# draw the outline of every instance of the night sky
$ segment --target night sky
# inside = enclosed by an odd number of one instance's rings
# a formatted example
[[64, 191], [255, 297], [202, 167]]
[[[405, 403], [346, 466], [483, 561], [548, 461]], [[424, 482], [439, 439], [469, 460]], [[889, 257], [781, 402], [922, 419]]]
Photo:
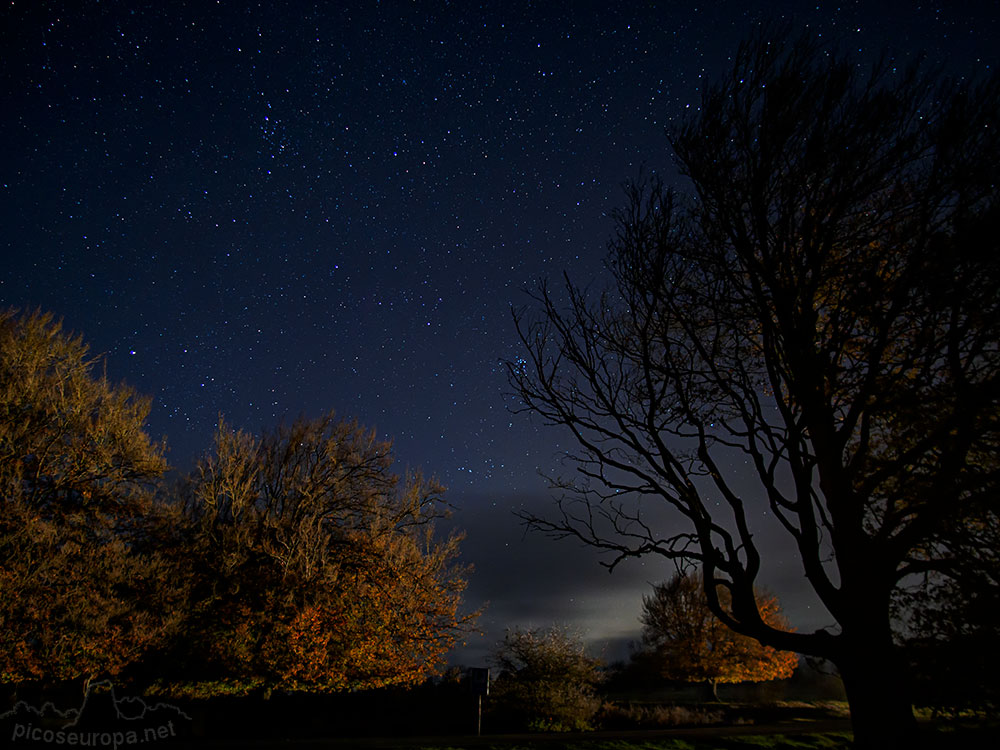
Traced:
[[[963, 74], [996, 66], [1000, 13], [995, 2], [604, 2], [180, 2], [56, 2], [17, 0], [0, 12], [0, 306], [51, 310], [107, 359], [107, 374], [153, 398], [149, 432], [166, 438], [172, 465], [185, 472], [210, 442], [218, 418], [252, 431], [333, 409], [393, 439], [400, 467], [420, 467], [447, 485], [457, 524], [468, 531], [464, 557], [475, 565], [467, 598], [470, 608], [490, 602], [478, 635], [451, 660], [474, 665], [507, 626], [570, 625], [613, 659], [637, 633], [641, 594], [673, 569], [655, 559], [623, 566], [609, 576], [593, 551], [524, 535], [513, 510], [545, 511], [550, 495], [540, 473], [560, 473], [567, 436], [514, 413], [501, 361], [520, 355], [509, 308], [527, 303], [524, 290], [547, 276], [601, 287], [610, 211], [622, 203], [621, 184], [644, 169], [676, 182], [663, 128], [698, 105], [702, 82], [723, 72], [737, 43], [764, 17], [785, 20], [842, 43], [863, 64], [888, 45], [902, 64], [924, 49], [932, 62]], [[802, 573], [777, 540], [764, 581], [780, 594], [794, 625], [812, 630], [830, 619], [802, 594]]]

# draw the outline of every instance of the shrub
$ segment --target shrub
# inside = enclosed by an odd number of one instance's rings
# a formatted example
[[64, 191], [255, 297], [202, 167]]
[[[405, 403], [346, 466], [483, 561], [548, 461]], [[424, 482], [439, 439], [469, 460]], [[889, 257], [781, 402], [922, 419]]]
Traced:
[[493, 688], [494, 704], [501, 721], [529, 731], [586, 731], [594, 728], [593, 721], [602, 703], [593, 692], [600, 679], [599, 661], [586, 655], [580, 640], [557, 628], [546, 630], [510, 630], [494, 651], [494, 662], [498, 668], [499, 676]]

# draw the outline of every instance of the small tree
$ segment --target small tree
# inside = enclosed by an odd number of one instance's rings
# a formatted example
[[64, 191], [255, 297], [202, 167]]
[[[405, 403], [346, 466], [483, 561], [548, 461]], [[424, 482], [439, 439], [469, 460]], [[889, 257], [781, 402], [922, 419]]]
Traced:
[[[777, 650], [734, 632], [713, 614], [709, 606], [702, 577], [698, 572], [685, 575], [678, 573], [668, 582], [655, 585], [652, 596], [643, 595], [643, 644], [646, 650], [639, 657], [650, 662], [661, 676], [671, 680], [706, 683], [710, 685], [712, 697], [718, 700], [718, 683], [757, 682], [791, 677], [798, 663], [798, 657], [793, 653]], [[756, 596], [765, 622], [776, 629], [791, 630], [781, 612], [777, 597], [758, 590]], [[724, 590], [719, 592], [720, 603], [727, 609], [732, 608], [728, 592]]]
[[0, 681], [15, 683], [30, 681], [44, 684], [118, 674], [164, 638], [178, 620], [179, 595], [173, 586], [175, 580], [162, 556], [144, 544], [154, 512], [151, 489], [166, 468], [161, 448], [151, 443], [143, 428], [150, 404], [125, 386], [113, 386], [100, 373], [100, 359], [91, 357], [80, 337], [68, 334], [49, 314], [0, 312]]
[[439, 485], [412, 475], [402, 478], [392, 472], [391, 446], [355, 423], [337, 420], [330, 414], [315, 420], [301, 420], [258, 437], [219, 425], [214, 452], [203, 459], [184, 489], [188, 528], [181, 552], [190, 562], [193, 590], [190, 616], [167, 661], [178, 665], [166, 689], [192, 694], [269, 692], [273, 689], [335, 691], [417, 683], [440, 668], [443, 656], [477, 616], [459, 612], [465, 582], [464, 569], [454, 564], [461, 536], [434, 537], [434, 521], [446, 515]]
[[599, 661], [587, 655], [581, 642], [563, 630], [555, 627], [548, 630], [509, 630], [494, 651], [493, 660], [499, 675], [491, 690], [500, 713], [523, 728], [540, 731], [593, 730], [592, 720], [602, 704], [595, 694], [595, 687], [601, 678]]

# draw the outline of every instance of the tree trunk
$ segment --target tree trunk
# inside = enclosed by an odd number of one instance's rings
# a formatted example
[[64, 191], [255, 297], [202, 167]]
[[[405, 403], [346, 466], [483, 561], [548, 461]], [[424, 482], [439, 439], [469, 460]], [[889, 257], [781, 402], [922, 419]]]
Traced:
[[884, 642], [882, 648], [873, 648], [871, 640], [866, 644], [859, 640], [848, 641], [842, 657], [836, 664], [842, 677], [849, 705], [855, 746], [859, 750], [888, 750], [910, 748], [916, 745], [916, 724], [913, 712], [911, 695], [904, 661], [893, 646]]
[[718, 690], [718, 680], [707, 680], [705, 684], [706, 688], [706, 700], [717, 702], [719, 701]]

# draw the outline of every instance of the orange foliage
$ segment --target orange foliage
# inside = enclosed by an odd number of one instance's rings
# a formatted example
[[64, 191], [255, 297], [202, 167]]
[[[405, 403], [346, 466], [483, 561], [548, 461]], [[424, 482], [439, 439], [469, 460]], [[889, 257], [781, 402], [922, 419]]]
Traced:
[[66, 335], [49, 315], [0, 312], [0, 619], [0, 682], [55, 681], [129, 675], [159, 679], [161, 690], [192, 694], [262, 690], [349, 690], [419, 682], [440, 669], [444, 655], [477, 616], [459, 611], [466, 572], [455, 564], [460, 536], [436, 537], [433, 522], [443, 516], [442, 487], [417, 475], [394, 475], [390, 445], [354, 423], [338, 421], [329, 415], [256, 437], [219, 427], [215, 448], [170, 505], [154, 504], [153, 492], [166, 466], [160, 447], [151, 444], [142, 427], [150, 402], [94, 376], [94, 363], [81, 339]]
[[391, 472], [391, 446], [353, 423], [338, 421], [331, 414], [314, 421], [302, 420], [260, 438], [219, 428], [215, 454], [203, 460], [187, 489], [187, 513], [192, 530], [187, 555], [192, 562], [196, 593], [185, 637], [178, 642], [178, 658], [190, 668], [167, 689], [177, 693], [244, 692], [256, 689], [340, 691], [416, 683], [440, 670], [444, 655], [476, 617], [459, 611], [465, 571], [454, 565], [460, 536], [437, 539], [432, 522], [443, 515], [439, 486], [415, 476], [399, 477]]
[[[677, 575], [668, 582], [655, 586], [653, 596], [644, 596], [642, 620], [644, 624], [643, 640], [648, 650], [644, 655], [652, 660], [661, 675], [668, 679], [695, 682], [723, 683], [754, 682], [789, 678], [799, 662], [796, 654], [765, 646], [755, 639], [733, 632], [710, 611], [701, 574]], [[756, 591], [757, 604], [762, 620], [769, 626], [787, 631], [791, 629], [782, 614], [777, 597], [772, 594]], [[720, 587], [719, 597], [723, 607], [729, 609], [728, 592]]]
[[79, 337], [69, 336], [49, 314], [0, 311], [0, 644], [0, 682], [83, 680], [101, 675], [116, 675], [164, 638], [176, 622], [171, 580], [158, 553], [137, 546], [138, 532], [153, 515], [150, 488], [166, 467], [161, 448], [151, 444], [142, 427], [150, 404], [126, 387], [115, 387], [95, 374], [95, 363]]

